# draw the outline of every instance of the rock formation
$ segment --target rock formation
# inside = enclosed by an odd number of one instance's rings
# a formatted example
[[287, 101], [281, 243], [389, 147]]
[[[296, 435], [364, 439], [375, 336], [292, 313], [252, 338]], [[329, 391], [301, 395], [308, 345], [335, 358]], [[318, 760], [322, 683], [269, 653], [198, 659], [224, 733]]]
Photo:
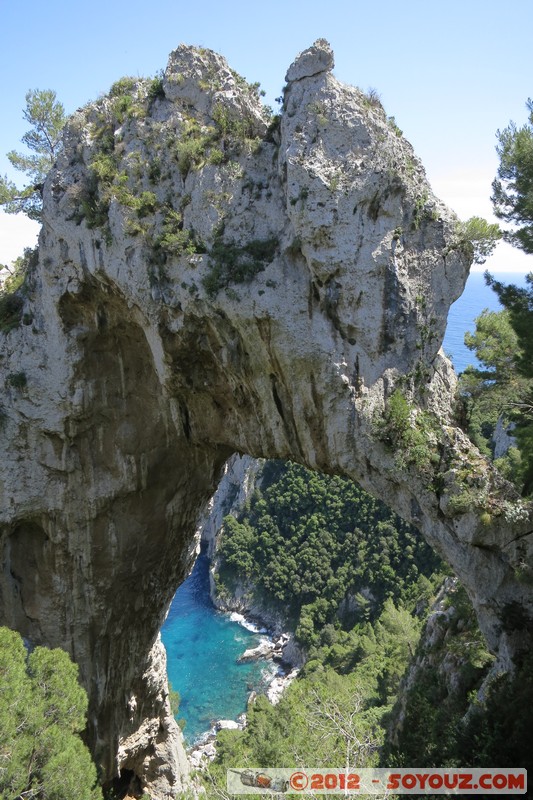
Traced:
[[255, 478], [262, 462], [249, 457], [236, 454], [226, 462], [221, 479], [214, 495], [209, 502], [199, 521], [198, 528], [201, 544], [205, 549], [207, 555], [211, 560], [215, 556], [217, 535], [220, 531], [225, 515], [236, 513], [242, 507], [255, 488]]
[[37, 263], [28, 276], [18, 326], [0, 337], [3, 380], [0, 447], [1, 620], [34, 642], [65, 647], [77, 662], [91, 701], [87, 737], [104, 781], [130, 769], [156, 799], [174, 796], [186, 771], [178, 730], [171, 716], [158, 632], [174, 592], [192, 565], [198, 514], [215, 490], [224, 463], [232, 453], [295, 459], [310, 467], [351, 476], [418, 527], [455, 570], [471, 596], [487, 641], [504, 665], [530, 638], [533, 610], [530, 576], [531, 514], [453, 424], [454, 374], [440, 350], [449, 306], [462, 292], [470, 261], [469, 245], [460, 238], [456, 218], [433, 195], [419, 160], [374, 98], [335, 80], [331, 49], [320, 39], [289, 68], [281, 119], [271, 119], [251, 87], [214, 52], [182, 46], [172, 53], [163, 81], [121, 80], [109, 95], [75, 114], [65, 130], [64, 150], [44, 186], [44, 220]]

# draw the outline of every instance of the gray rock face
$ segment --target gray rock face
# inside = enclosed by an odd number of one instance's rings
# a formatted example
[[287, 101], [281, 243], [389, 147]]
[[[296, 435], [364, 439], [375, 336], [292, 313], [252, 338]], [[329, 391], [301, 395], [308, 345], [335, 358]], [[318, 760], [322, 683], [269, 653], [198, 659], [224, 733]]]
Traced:
[[[212, 52], [182, 47], [172, 54], [162, 84], [123, 81], [105, 98], [75, 114], [65, 132], [65, 151], [46, 181], [39, 262], [29, 278], [22, 325], [0, 337], [3, 382], [0, 472], [0, 619], [35, 642], [65, 647], [78, 663], [90, 700], [88, 739], [104, 780], [127, 768], [138, 774], [153, 798], [172, 798], [187, 778], [178, 729], [171, 716], [158, 632], [176, 588], [191, 568], [198, 515], [215, 490], [224, 463], [233, 453], [295, 459], [311, 467], [351, 476], [417, 526], [449, 562], [467, 588], [490, 646], [503, 663], [528, 642], [533, 603], [530, 582], [532, 515], [452, 423], [453, 371], [440, 351], [449, 306], [461, 293], [469, 266], [469, 250], [457, 238], [456, 218], [433, 196], [419, 160], [372, 99], [334, 79], [330, 49], [320, 40], [290, 67], [281, 121], [272, 123], [251, 87]], [[395, 434], [390, 416], [395, 389], [408, 401], [408, 414]], [[26, 384], [6, 378], [24, 372]], [[389, 413], [388, 433], [379, 423]]]
[[510, 447], [516, 447], [516, 439], [513, 435], [514, 423], [505, 423], [503, 418], [501, 415], [497, 421], [495, 429], [492, 438], [493, 453], [494, 459], [502, 458], [508, 451]]
[[311, 47], [299, 54], [295, 61], [289, 68], [285, 78], [287, 82], [290, 82], [308, 77], [312, 77], [323, 72], [331, 71], [334, 66], [334, 57], [331, 48], [326, 40], [320, 39]]
[[255, 477], [261, 465], [260, 461], [244, 456], [235, 455], [231, 457], [225, 465], [217, 490], [205, 509], [199, 521], [198, 530], [202, 545], [205, 545], [207, 554], [210, 559], [214, 557], [216, 549], [216, 540], [222, 526], [224, 517], [231, 513], [232, 514], [242, 507], [255, 488]]

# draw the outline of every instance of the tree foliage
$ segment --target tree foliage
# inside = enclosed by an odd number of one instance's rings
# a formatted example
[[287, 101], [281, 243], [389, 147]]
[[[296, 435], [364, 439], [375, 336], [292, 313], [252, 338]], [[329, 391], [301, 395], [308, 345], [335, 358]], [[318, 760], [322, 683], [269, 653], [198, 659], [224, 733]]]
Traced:
[[[521, 356], [521, 349], [519, 339], [512, 325], [510, 311], [504, 310], [499, 312], [484, 310], [475, 320], [476, 326], [475, 333], [465, 333], [465, 345], [476, 354], [480, 367], [468, 366], [460, 377], [459, 386], [464, 405], [469, 435], [478, 448], [487, 455], [492, 456], [493, 436], [499, 418], [507, 425], [517, 420], [517, 411], [523, 398], [527, 396], [530, 383], [517, 369], [517, 361]], [[515, 462], [511, 476], [518, 484], [522, 479], [522, 474]], [[516, 456], [516, 450], [510, 457]]]
[[23, 256], [17, 258], [13, 263], [11, 268], [7, 268], [8, 276], [0, 287], [0, 332], [7, 333], [20, 325], [24, 318], [28, 323], [32, 321], [28, 315], [23, 315], [24, 295], [27, 292], [32, 273], [38, 262], [38, 249], [25, 248]]
[[525, 652], [514, 673], [495, 673], [485, 682], [482, 696], [477, 696], [476, 692], [492, 661], [484, 645], [472, 607], [463, 588], [458, 585], [448, 596], [445, 613], [449, 617], [440, 634], [435, 622], [430, 647], [421, 639], [415, 665], [402, 702], [393, 714], [397, 727], [395, 741], [387, 740], [382, 758], [388, 766], [434, 766], [511, 767], [533, 768], [530, 740], [533, 727], [532, 653]]
[[6, 155], [14, 168], [26, 174], [30, 182], [24, 187], [20, 188], [6, 177], [0, 178], [0, 204], [7, 213], [25, 213], [33, 220], [40, 220], [42, 211], [42, 188], [45, 178], [55, 161], [61, 148], [61, 133], [66, 121], [64, 107], [56, 98], [56, 93], [52, 90], [37, 90], [29, 90], [26, 96], [26, 106], [23, 112], [24, 119], [32, 126], [22, 137], [22, 141], [29, 152], [21, 153], [13, 150]]
[[318, 642], [318, 633], [325, 625], [342, 619], [348, 627], [356, 621], [379, 616], [387, 597], [399, 602], [415, 590], [421, 574], [428, 576], [441, 567], [441, 562], [414, 528], [408, 525], [351, 481], [335, 476], [321, 475], [289, 462], [266, 462], [260, 485], [239, 518], [227, 517], [218, 553], [220, 560], [218, 581], [220, 591], [231, 590], [236, 580], [252, 582], [262, 602], [275, 607], [290, 619], [301, 642], [308, 647]]
[[475, 215], [465, 222], [459, 223], [458, 230], [459, 237], [463, 245], [469, 248], [474, 263], [479, 264], [483, 264], [492, 253], [503, 234], [497, 223], [489, 223], [485, 219]]
[[515, 353], [514, 366], [521, 375], [528, 378], [533, 378], [533, 273], [529, 273], [526, 277], [526, 287], [521, 287], [511, 284], [506, 285], [494, 279], [489, 273], [485, 273], [485, 279], [496, 293], [500, 302], [508, 312], [509, 320], [517, 338], [518, 347]]
[[[475, 710], [475, 717], [464, 717], [492, 662], [466, 592], [453, 580], [424, 634], [423, 618], [443, 577], [431, 572], [435, 564], [412, 530], [350, 481], [309, 472], [298, 465], [266, 462], [260, 484], [240, 519], [226, 518], [223, 544], [222, 587], [229, 585], [235, 574], [244, 575], [261, 589], [260, 601], [290, 611], [300, 639], [307, 649], [307, 662], [274, 708], [261, 696], [250, 706], [244, 731], [222, 731], [217, 738], [217, 756], [204, 773], [207, 798], [224, 797], [226, 770], [234, 768], [266, 769], [273, 766], [300, 767], [305, 764], [320, 767], [461, 766], [487, 764], [497, 756], [509, 731], [512, 715], [496, 707], [500, 699], [512, 698], [517, 685], [504, 679]], [[511, 368], [509, 350], [501, 352], [488, 334], [501, 324], [512, 348], [515, 343], [507, 318], [483, 318], [487, 329], [479, 340], [472, 334], [472, 345], [477, 347], [492, 382], [496, 371], [502, 379]], [[525, 753], [529, 743], [525, 731], [530, 723], [530, 705], [521, 709], [510, 699], [523, 739], [517, 752]], [[409, 414], [398, 398], [393, 419], [402, 431]], [[532, 681], [522, 675], [528, 686], [518, 687], [519, 697], [528, 700]]]
[[[513, 121], [502, 131], [497, 131], [498, 143], [497, 151], [500, 159], [497, 177], [493, 183], [492, 200], [496, 216], [516, 226], [505, 234], [507, 240], [529, 254], [533, 254], [533, 100], [527, 99], [528, 120], [520, 129]], [[527, 286], [505, 285], [486, 273], [487, 284], [492, 286], [509, 315], [509, 321], [517, 337], [519, 347], [514, 360], [515, 372], [524, 378], [533, 379], [533, 272], [526, 277]], [[533, 392], [530, 384], [527, 392], [516, 406], [516, 436], [520, 447], [523, 463], [524, 494], [533, 492]]]
[[517, 440], [521, 461], [514, 477], [521, 486], [524, 495], [533, 492], [533, 272], [526, 276], [526, 286], [506, 285], [486, 273], [486, 281], [493, 288], [506, 311], [483, 315], [476, 322], [481, 324], [475, 335], [466, 341], [491, 370], [484, 374], [472, 369], [465, 371], [462, 380], [463, 390], [467, 389], [473, 397], [474, 390], [465, 383], [473, 378], [479, 400], [478, 409], [480, 418], [489, 419], [484, 406], [488, 406], [494, 418], [494, 398], [504, 399], [507, 405], [509, 418], [515, 423], [514, 435]]
[[63, 650], [38, 647], [28, 656], [20, 635], [6, 628], [0, 628], [0, 799], [7, 800], [22, 797], [26, 800], [70, 800], [74, 797], [84, 800], [101, 800], [101, 791], [97, 786], [96, 770], [87, 748], [78, 736], [85, 726], [87, 707], [87, 695], [77, 681], [78, 668]]
[[520, 128], [512, 121], [503, 131], [497, 131], [498, 144], [497, 150], [500, 160], [497, 176], [492, 185], [493, 191], [492, 200], [496, 216], [517, 226], [517, 230], [507, 231], [506, 238], [527, 253], [533, 253], [533, 102], [530, 98], [526, 103], [529, 114], [527, 122]]
[[348, 671], [334, 666], [331, 657], [343, 632], [323, 629], [322, 638], [328, 641], [306, 665], [300, 677], [286, 690], [277, 706], [270, 705], [265, 697], [258, 697], [250, 708], [247, 717], [247, 726], [244, 731], [222, 731], [217, 738], [217, 757], [205, 776], [208, 797], [220, 797], [220, 789], [225, 784], [226, 770], [238, 767], [263, 768], [275, 766], [297, 767], [305, 764], [320, 768], [343, 767], [348, 769], [379, 766], [379, 752], [385, 738], [386, 716], [391, 710], [391, 702], [395, 698], [400, 679], [418, 642], [421, 624], [405, 609], [398, 608], [389, 600], [375, 624], [358, 624], [351, 632], [351, 644], [357, 658]]

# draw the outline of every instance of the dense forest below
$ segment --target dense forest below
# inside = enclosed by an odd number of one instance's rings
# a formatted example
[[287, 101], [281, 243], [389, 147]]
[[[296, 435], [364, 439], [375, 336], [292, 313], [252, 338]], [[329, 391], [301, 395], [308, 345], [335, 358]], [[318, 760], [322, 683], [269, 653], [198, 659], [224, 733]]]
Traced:
[[301, 644], [308, 649], [320, 645], [323, 629], [348, 632], [356, 623], [375, 622], [382, 612], [386, 601], [412, 609], [419, 600], [430, 597], [444, 570], [442, 562], [416, 530], [401, 520], [382, 503], [365, 492], [350, 480], [316, 473], [290, 462], [267, 461], [257, 479], [257, 488], [240, 515], [226, 517], [218, 549], [217, 590], [219, 594], [231, 594], [237, 584], [249, 585], [254, 600], [284, 616]]
[[288, 462], [266, 462], [257, 477], [255, 490], [239, 514], [225, 518], [217, 552], [216, 591], [223, 597], [246, 588], [250, 603], [282, 616], [306, 654], [306, 664], [275, 707], [260, 695], [250, 706], [244, 731], [225, 730], [218, 733], [216, 758], [202, 775], [209, 796], [216, 797], [224, 790], [227, 769], [238, 767], [263, 768], [282, 765], [287, 767], [376, 766], [533, 766], [529, 745], [532, 726], [533, 689], [530, 658], [525, 658], [514, 677], [490, 676], [481, 701], [476, 694], [493, 666], [466, 592], [416, 531], [352, 482], [336, 476], [325, 476]]

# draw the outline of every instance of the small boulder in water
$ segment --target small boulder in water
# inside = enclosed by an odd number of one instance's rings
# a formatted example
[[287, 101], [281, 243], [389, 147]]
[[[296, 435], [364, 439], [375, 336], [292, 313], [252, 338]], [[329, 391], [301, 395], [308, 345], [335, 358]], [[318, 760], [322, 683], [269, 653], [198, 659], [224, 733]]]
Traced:
[[267, 658], [272, 656], [274, 649], [273, 643], [269, 641], [264, 641], [254, 648], [247, 649], [237, 660], [237, 663], [243, 663], [257, 660], [261, 658]]
[[221, 730], [234, 729], [240, 729], [241, 725], [237, 722], [233, 720], [218, 720], [215, 725], [217, 731]]

